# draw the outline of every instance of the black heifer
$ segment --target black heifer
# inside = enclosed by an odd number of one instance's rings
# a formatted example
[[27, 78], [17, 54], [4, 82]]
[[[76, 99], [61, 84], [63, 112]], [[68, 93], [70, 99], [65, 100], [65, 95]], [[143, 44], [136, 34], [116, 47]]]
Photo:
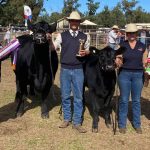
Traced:
[[103, 109], [104, 111], [104, 116], [105, 122], [107, 127], [109, 127], [111, 123], [110, 112], [110, 103], [114, 93], [115, 89], [116, 78], [114, 62], [115, 55], [115, 51], [114, 51], [109, 47], [105, 47], [104, 49], [100, 50], [99, 50], [94, 47], [90, 47], [90, 51], [91, 53], [88, 57], [85, 63], [85, 84], [88, 88], [89, 90], [89, 94], [90, 100], [89, 100], [92, 118], [93, 118], [92, 129], [93, 132], [98, 132], [98, 128], [99, 116], [100, 109]]
[[48, 108], [46, 101], [46, 99], [49, 93], [52, 83], [53, 77], [54, 77], [58, 67], [58, 59], [57, 54], [55, 50], [53, 51], [49, 49], [51, 47], [46, 37], [47, 32], [51, 33], [55, 31], [56, 29], [56, 24], [54, 25], [48, 25], [48, 23], [44, 22], [40, 22], [38, 23], [30, 26], [33, 32], [33, 36], [27, 35], [25, 35], [18, 37], [19, 43], [20, 41], [20, 46], [18, 50], [17, 57], [16, 68], [15, 72], [16, 76], [16, 84], [17, 88], [16, 97], [17, 106], [16, 115], [21, 117], [24, 111], [24, 101], [23, 97], [27, 95], [27, 85], [30, 85], [30, 93], [34, 94], [34, 89], [41, 94], [42, 103], [41, 106], [41, 117], [43, 118], [47, 118], [49, 117]]

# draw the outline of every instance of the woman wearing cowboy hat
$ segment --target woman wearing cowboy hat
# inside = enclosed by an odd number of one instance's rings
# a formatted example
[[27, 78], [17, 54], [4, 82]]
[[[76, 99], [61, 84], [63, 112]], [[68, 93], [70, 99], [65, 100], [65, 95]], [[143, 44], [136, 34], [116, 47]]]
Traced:
[[[116, 64], [120, 67], [119, 71], [120, 70], [118, 78], [118, 82], [120, 90], [119, 110], [119, 119], [118, 124], [120, 133], [126, 133], [126, 128], [128, 109], [128, 104], [130, 95], [131, 93], [132, 105], [132, 124], [135, 130], [138, 134], [142, 133], [141, 125], [141, 121], [140, 117], [141, 113], [141, 106], [140, 101], [141, 93], [143, 86], [143, 78], [144, 66], [147, 54], [146, 46], [142, 43], [139, 41], [137, 41], [137, 32], [138, 30], [136, 25], [134, 24], [127, 24], [125, 29], [127, 40], [123, 42], [121, 46], [125, 47], [126, 49], [124, 53], [120, 56], [116, 56]], [[121, 60], [118, 58], [122, 57], [122, 59]]]
[[[77, 56], [82, 57], [88, 54], [89, 52], [89, 46], [90, 44], [88, 38], [87, 40], [87, 35], [80, 31], [79, 30], [81, 19], [80, 15], [77, 11], [73, 11], [67, 19], [69, 22], [69, 30], [62, 33], [58, 36], [57, 36], [55, 42], [54, 40], [54, 45], [56, 49], [61, 45], [61, 65], [60, 80], [61, 90], [62, 106], [64, 115], [64, 119], [63, 123], [58, 127], [63, 128], [65, 128], [69, 126], [72, 121], [73, 125], [73, 128], [77, 130], [80, 133], [85, 133], [86, 131], [81, 125], [82, 120], [83, 104], [83, 96], [82, 98], [83, 92], [83, 87], [84, 77], [82, 64], [81, 60], [80, 62]], [[70, 97], [71, 95], [71, 91], [72, 91], [74, 99], [73, 100], [73, 104], [74, 108], [73, 111], [73, 115], [72, 117], [71, 108], [71, 101]], [[80, 43], [81, 39], [83, 42], [84, 47], [83, 48], [84, 50], [80, 49], [80, 51], [79, 51]], [[78, 51], [80, 55], [78, 55]]]

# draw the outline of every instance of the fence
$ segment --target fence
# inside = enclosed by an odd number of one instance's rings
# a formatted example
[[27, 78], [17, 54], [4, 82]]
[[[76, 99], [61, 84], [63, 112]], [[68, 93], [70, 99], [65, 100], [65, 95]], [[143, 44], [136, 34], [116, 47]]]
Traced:
[[[85, 32], [87, 35], [88, 36], [90, 37], [90, 45], [93, 46], [94, 46], [100, 49], [107, 45], [107, 37], [108, 33], [100, 33], [96, 31], [97, 32]], [[16, 37], [21, 35], [23, 34], [27, 34], [24, 32], [13, 32], [11, 33], [11, 37], [12, 39], [15, 35]], [[145, 43], [147, 48], [150, 49], [150, 37], [145, 37], [145, 41], [144, 41]], [[0, 32], [0, 43], [4, 44], [2, 43], [4, 43], [3, 39], [4, 39], [5, 32]], [[66, 30], [65, 29], [61, 29], [63, 30], [60, 30], [54, 34], [53, 33], [54, 37], [52, 38], [56, 38], [57, 34], [62, 32]], [[139, 37], [139, 40], [143, 41], [143, 39]]]

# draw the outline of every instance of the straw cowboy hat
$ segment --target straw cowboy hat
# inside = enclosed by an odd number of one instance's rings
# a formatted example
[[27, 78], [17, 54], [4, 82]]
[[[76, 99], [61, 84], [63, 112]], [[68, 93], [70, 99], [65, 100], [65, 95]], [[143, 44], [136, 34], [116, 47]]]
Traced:
[[113, 24], [112, 29], [118, 29], [120, 28], [116, 25], [114, 25]]
[[67, 17], [66, 16], [67, 20], [81, 20], [81, 16], [80, 15], [77, 11], [73, 11], [70, 15], [71, 16]]
[[137, 24], [129, 23], [131, 24], [127, 24], [126, 27], [125, 32], [137, 32], [138, 30], [137, 26], [135, 25]]

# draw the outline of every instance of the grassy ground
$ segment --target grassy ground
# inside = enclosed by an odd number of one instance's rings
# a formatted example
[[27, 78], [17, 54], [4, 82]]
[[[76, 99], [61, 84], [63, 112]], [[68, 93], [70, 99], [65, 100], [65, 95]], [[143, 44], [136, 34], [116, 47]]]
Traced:
[[[86, 109], [85, 114], [85, 120], [83, 126], [89, 131], [85, 134], [80, 134], [73, 130], [71, 126], [65, 129], [58, 128], [61, 122], [59, 118], [60, 100], [59, 72], [58, 70], [55, 81], [55, 85], [54, 88], [55, 98], [52, 98], [52, 94], [49, 95], [50, 107], [50, 119], [46, 120], [41, 119], [40, 114], [40, 99], [37, 97], [32, 98], [28, 98], [26, 102], [26, 106], [24, 115], [20, 118], [15, 118], [15, 105], [14, 101], [15, 91], [15, 78], [12, 70], [10, 66], [10, 61], [8, 60], [2, 63], [2, 81], [0, 84], [0, 150], [126, 150], [149, 150], [150, 146], [150, 100], [150, 87], [143, 89], [142, 98], [141, 105], [142, 103], [142, 121], [143, 135], [137, 135], [131, 125], [130, 121], [128, 119], [127, 133], [124, 135], [117, 133], [114, 137], [112, 129], [108, 129], [105, 125], [102, 117], [100, 117], [99, 129], [99, 133], [91, 133], [91, 123], [92, 121], [88, 109]], [[88, 93], [87, 96], [88, 99]]]

